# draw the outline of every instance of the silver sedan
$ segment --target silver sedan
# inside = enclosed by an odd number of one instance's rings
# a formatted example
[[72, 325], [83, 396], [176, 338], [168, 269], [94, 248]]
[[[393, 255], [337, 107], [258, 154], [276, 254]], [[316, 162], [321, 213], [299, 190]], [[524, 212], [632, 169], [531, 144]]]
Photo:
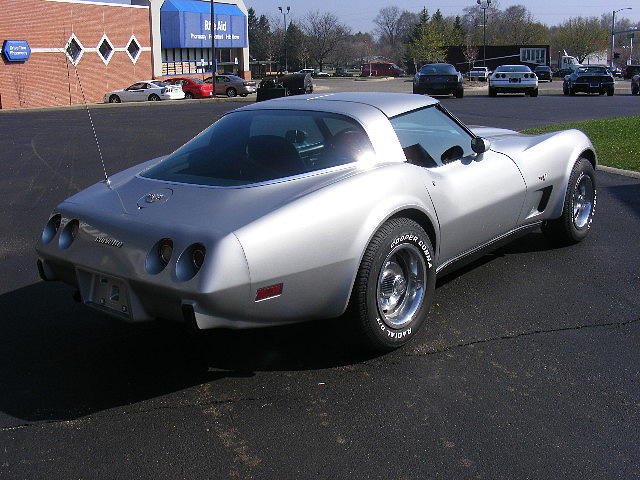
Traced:
[[582, 241], [590, 230], [596, 203], [595, 150], [586, 135], [576, 130], [533, 136], [497, 128], [464, 126], [433, 98], [408, 94], [338, 93], [318, 96], [304, 95], [252, 104], [229, 113], [173, 153], [127, 169], [80, 192], [55, 207], [40, 236], [37, 247], [39, 272], [44, 280], [63, 280], [78, 289], [77, 298], [87, 305], [127, 321], [146, 321], [158, 318], [172, 319], [197, 329], [257, 327], [348, 315], [335, 335], [354, 330], [372, 349], [389, 350], [406, 343], [429, 319], [428, 310], [434, 298], [436, 277], [515, 237], [539, 227], [555, 243], [566, 245]]

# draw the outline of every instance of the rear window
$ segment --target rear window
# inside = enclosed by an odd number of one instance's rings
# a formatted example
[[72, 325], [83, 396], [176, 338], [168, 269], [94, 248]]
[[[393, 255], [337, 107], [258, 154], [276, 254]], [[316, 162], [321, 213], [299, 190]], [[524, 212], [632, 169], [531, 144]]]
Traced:
[[334, 113], [291, 110], [257, 110], [235, 112], [225, 116], [176, 151], [159, 164], [143, 173], [143, 177], [166, 181], [215, 186], [241, 186], [288, 177], [355, 162], [372, 150], [370, 142], [362, 127], [353, 119]]
[[427, 64], [421, 68], [419, 73], [424, 74], [440, 74], [455, 75], [458, 73], [453, 66], [449, 64]]
[[582, 67], [584, 68], [580, 68], [576, 71], [579, 73], [587, 73], [591, 74], [604, 75], [608, 74], [607, 68], [603, 67]]
[[530, 68], [528, 66], [520, 65], [505, 65], [507, 66], [501, 66], [499, 67], [494, 71], [499, 72], [531, 72]]

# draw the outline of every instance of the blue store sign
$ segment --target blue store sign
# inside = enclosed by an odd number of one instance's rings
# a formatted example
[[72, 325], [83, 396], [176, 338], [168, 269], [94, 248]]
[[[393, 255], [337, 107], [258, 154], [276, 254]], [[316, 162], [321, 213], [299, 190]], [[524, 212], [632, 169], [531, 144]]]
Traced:
[[236, 5], [215, 3], [214, 24], [212, 29], [210, 11], [210, 3], [198, 0], [166, 0], [161, 8], [160, 20], [161, 24], [161, 36], [162, 48], [211, 48], [211, 31], [215, 33], [215, 48], [239, 48], [248, 46], [247, 32], [247, 20], [245, 15]]
[[6, 60], [12, 62], [20, 62], [28, 60], [30, 56], [31, 52], [30, 46], [27, 41], [19, 40], [5, 40], [3, 44], [2, 52]]

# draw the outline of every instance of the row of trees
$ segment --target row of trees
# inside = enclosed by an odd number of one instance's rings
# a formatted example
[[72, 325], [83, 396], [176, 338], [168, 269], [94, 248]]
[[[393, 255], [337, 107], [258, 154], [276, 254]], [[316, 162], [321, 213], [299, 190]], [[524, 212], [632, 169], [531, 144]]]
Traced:
[[[313, 12], [300, 19], [289, 22], [285, 31], [280, 17], [258, 16], [253, 9], [249, 9], [249, 35], [251, 56], [255, 59], [273, 61], [282, 69], [285, 64], [285, 51], [289, 71], [311, 66], [323, 69], [326, 65], [345, 66], [380, 59], [392, 61], [412, 71], [416, 65], [430, 61], [441, 61], [445, 59], [447, 45], [464, 45], [468, 61], [477, 58], [478, 48], [483, 44], [482, 11], [478, 5], [464, 8], [460, 16], [445, 16], [438, 10], [431, 15], [425, 7], [419, 14], [393, 6], [381, 8], [373, 20], [376, 27], [372, 33], [353, 32], [334, 15], [327, 12]], [[552, 53], [563, 50], [583, 61], [589, 54], [607, 50], [610, 39], [611, 14], [600, 17], [574, 17], [554, 26], [548, 26], [537, 21], [524, 5], [513, 5], [502, 10], [495, 0], [487, 9], [486, 42], [491, 45], [519, 44], [523, 45], [550, 44]], [[622, 18], [616, 21], [617, 30], [633, 27], [628, 19]], [[628, 41], [625, 36], [619, 35], [616, 41], [620, 48]], [[619, 60], [626, 63], [628, 48]]]

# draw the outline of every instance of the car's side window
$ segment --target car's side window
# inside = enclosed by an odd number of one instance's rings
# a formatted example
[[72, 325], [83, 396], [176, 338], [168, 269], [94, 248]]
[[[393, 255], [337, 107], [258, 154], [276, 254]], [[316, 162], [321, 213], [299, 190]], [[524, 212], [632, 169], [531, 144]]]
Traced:
[[127, 88], [127, 90], [135, 90], [143, 88], [143, 83], [136, 83]]
[[430, 168], [441, 166], [473, 154], [471, 147], [471, 135], [463, 128], [444, 112], [434, 105], [403, 114], [389, 119], [397, 135], [406, 157], [409, 162]]

